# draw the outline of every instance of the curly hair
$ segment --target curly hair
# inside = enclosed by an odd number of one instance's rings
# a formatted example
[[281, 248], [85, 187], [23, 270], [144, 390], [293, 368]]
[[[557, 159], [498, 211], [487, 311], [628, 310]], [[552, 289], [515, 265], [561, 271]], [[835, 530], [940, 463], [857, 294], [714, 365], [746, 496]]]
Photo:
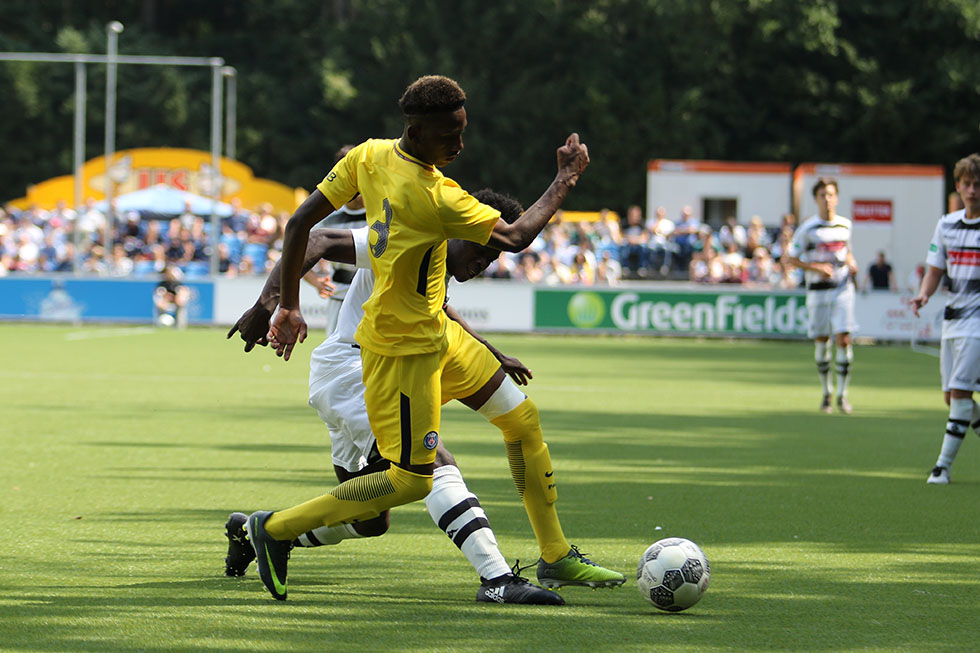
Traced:
[[980, 154], [974, 153], [958, 161], [954, 169], [954, 181], [957, 183], [965, 176], [980, 180]]
[[404, 115], [409, 116], [453, 112], [463, 107], [466, 99], [465, 93], [455, 81], [447, 77], [438, 75], [427, 75], [420, 78], [408, 86], [398, 103]]
[[484, 188], [471, 194], [480, 202], [500, 211], [502, 219], [509, 224], [513, 224], [520, 216], [524, 210], [521, 204], [513, 197], [500, 193], [488, 188]]

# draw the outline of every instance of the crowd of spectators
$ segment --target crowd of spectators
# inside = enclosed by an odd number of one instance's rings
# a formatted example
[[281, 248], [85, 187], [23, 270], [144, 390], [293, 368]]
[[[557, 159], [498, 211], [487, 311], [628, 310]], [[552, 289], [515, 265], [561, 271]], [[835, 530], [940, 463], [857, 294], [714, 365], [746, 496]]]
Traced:
[[[10, 206], [0, 209], [0, 275], [21, 273], [78, 272], [82, 274], [115, 277], [160, 275], [168, 265], [180, 269], [186, 277], [207, 276], [210, 271], [213, 243], [211, 222], [208, 217], [193, 214], [188, 210], [180, 216], [161, 216], [150, 213], [110, 211], [108, 216], [90, 199], [79, 212], [68, 208], [66, 202], [60, 200], [54, 210], [45, 211], [33, 206], [22, 211]], [[217, 237], [218, 273], [224, 276], [236, 276], [242, 274], [266, 274], [278, 258], [287, 213], [275, 213], [270, 205], [264, 205], [257, 211], [246, 211], [237, 200], [233, 200], [231, 215], [220, 218], [220, 232]]]
[[[730, 216], [717, 230], [704, 223], [686, 206], [674, 222], [662, 206], [646, 219], [639, 205], [628, 208], [624, 218], [603, 209], [596, 220], [566, 220], [560, 211], [528, 249], [517, 254], [502, 253], [483, 276], [548, 284], [616, 285], [624, 280], [688, 280], [693, 282], [791, 288], [801, 285], [800, 270], [784, 267], [780, 262], [796, 227], [795, 215], [784, 214], [778, 227], [766, 227], [760, 216], [753, 216], [745, 226]], [[213, 243], [210, 219], [188, 212], [178, 216], [113, 212], [111, 245], [106, 252], [107, 215], [91, 200], [77, 212], [61, 200], [51, 212], [32, 207], [21, 211], [9, 206], [0, 210], [0, 274], [66, 272], [105, 276], [159, 276], [167, 266], [180, 268], [186, 278], [206, 276], [210, 271]], [[252, 212], [233, 199], [231, 214], [221, 218], [217, 245], [219, 276], [265, 275], [279, 258], [287, 213], [277, 213], [267, 204]]]
[[601, 211], [597, 221], [566, 221], [560, 213], [526, 251], [516, 254], [503, 253], [487, 271], [486, 276], [553, 284], [615, 285], [623, 280], [687, 280], [700, 283], [725, 283], [790, 288], [799, 286], [802, 280], [799, 270], [782, 266], [779, 260], [789, 244], [797, 222], [792, 214], [784, 215], [779, 227], [767, 228], [759, 216], [753, 216], [748, 226], [737, 224], [734, 218], [729, 218], [716, 230], [698, 219], [690, 207], [684, 207], [676, 223], [668, 219], [665, 208], [659, 207], [651, 218], [645, 219], [639, 205], [628, 208], [622, 222], [613, 212]]

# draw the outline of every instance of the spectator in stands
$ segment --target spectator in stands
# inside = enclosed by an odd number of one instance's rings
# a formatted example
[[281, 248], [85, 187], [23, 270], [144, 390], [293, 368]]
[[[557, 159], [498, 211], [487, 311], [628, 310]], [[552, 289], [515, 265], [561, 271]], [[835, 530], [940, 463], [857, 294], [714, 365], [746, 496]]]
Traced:
[[595, 249], [598, 256], [602, 257], [604, 252], [609, 251], [612, 257], [618, 261], [620, 258], [620, 250], [622, 243], [622, 232], [620, 223], [617, 217], [608, 209], [603, 208], [600, 212], [599, 219], [595, 226], [595, 231], [597, 238]]
[[733, 239], [729, 239], [722, 257], [722, 263], [724, 267], [723, 282], [740, 284], [743, 280], [743, 270], [745, 262], [745, 258], [738, 243]]
[[886, 261], [886, 255], [884, 251], [879, 251], [875, 261], [869, 266], [867, 275], [861, 290], [867, 291], [869, 287], [873, 290], [881, 290], [896, 291], [897, 287], [892, 266]]
[[222, 219], [222, 226], [228, 226], [233, 233], [237, 233], [245, 234], [251, 213], [243, 208], [241, 200], [238, 196], [231, 199], [232, 212], [230, 216]]
[[621, 265], [631, 278], [642, 278], [647, 276], [650, 262], [648, 243], [650, 239], [650, 234], [645, 225], [641, 208], [637, 205], [632, 205], [627, 210], [626, 219], [627, 223], [623, 230], [623, 246], [621, 258]]
[[747, 232], [745, 228], [737, 223], [736, 217], [731, 215], [726, 217], [718, 233], [718, 238], [723, 249], [728, 250], [730, 244], [735, 243], [736, 249], [744, 251], [747, 244]]
[[57, 200], [55, 209], [49, 213], [47, 223], [52, 228], [61, 228], [68, 229], [74, 224], [78, 213], [67, 206], [67, 202], [62, 199]]
[[491, 262], [489, 266], [484, 271], [482, 276], [495, 279], [509, 279], [514, 278], [515, 266], [509, 257], [507, 252], [501, 251], [495, 260]]
[[684, 206], [681, 212], [681, 218], [676, 224], [671, 236], [676, 248], [678, 264], [682, 269], [688, 267], [699, 241], [699, 235], [702, 225], [700, 220], [693, 213], [692, 206]]
[[758, 248], [761, 247], [768, 249], [772, 243], [769, 234], [764, 225], [761, 217], [757, 215], [753, 215], [750, 219], [748, 228], [746, 231], [746, 241], [744, 247], [744, 252], [747, 257], [753, 256]]
[[745, 263], [745, 270], [744, 283], [747, 285], [762, 285], [779, 284], [781, 273], [774, 269], [774, 263], [768, 250], [764, 247], [759, 246], [755, 249], [751, 258]]
[[665, 207], [659, 206], [655, 212], [655, 216], [649, 221], [647, 226], [650, 236], [648, 245], [650, 252], [651, 266], [655, 269], [659, 269], [661, 276], [667, 277], [671, 268], [673, 255], [676, 251], [676, 244], [670, 239], [675, 229], [675, 224], [666, 217], [667, 213]]
[[112, 250], [112, 254], [107, 264], [107, 272], [109, 276], [116, 277], [123, 277], [128, 276], [133, 272], [134, 266], [133, 260], [127, 256], [125, 245], [120, 242], [115, 242]]
[[613, 285], [619, 284], [622, 276], [622, 269], [620, 264], [617, 259], [613, 256], [611, 251], [607, 250], [602, 252], [596, 271], [596, 280], [598, 284]]
[[519, 280], [535, 283], [543, 282], [544, 274], [538, 263], [538, 255], [530, 251], [526, 250], [519, 257], [519, 261], [517, 266], [514, 271], [513, 278]]

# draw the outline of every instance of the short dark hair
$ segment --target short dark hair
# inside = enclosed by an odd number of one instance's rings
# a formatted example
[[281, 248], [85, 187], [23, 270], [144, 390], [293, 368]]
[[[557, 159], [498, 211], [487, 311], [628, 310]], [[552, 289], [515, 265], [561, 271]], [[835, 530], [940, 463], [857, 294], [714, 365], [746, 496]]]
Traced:
[[513, 224], [520, 216], [523, 212], [523, 207], [516, 199], [510, 196], [500, 193], [488, 188], [484, 188], [471, 194], [480, 202], [500, 211], [502, 219], [509, 224]]
[[439, 75], [428, 75], [419, 78], [407, 87], [398, 103], [405, 116], [424, 115], [440, 113], [452, 113], [463, 107], [466, 99], [465, 93], [455, 81], [447, 77]]
[[335, 153], [334, 158], [334, 163], [337, 163], [344, 158], [349, 151], [354, 148], [354, 145], [349, 144], [345, 144]]
[[839, 191], [838, 181], [832, 177], [820, 177], [813, 187], [812, 192], [814, 198], [820, 190], [829, 186], [833, 186], [835, 190]]
[[962, 177], [967, 176], [980, 180], [980, 154], [974, 153], [958, 161], [954, 169], [954, 181], [958, 184]]

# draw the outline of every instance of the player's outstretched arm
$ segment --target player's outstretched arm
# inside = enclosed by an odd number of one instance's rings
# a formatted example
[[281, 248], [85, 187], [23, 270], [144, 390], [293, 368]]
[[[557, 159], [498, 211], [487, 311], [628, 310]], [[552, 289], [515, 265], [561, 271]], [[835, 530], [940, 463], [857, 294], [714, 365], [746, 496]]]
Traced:
[[928, 301], [938, 288], [945, 271], [942, 269], [928, 265], [926, 272], [923, 277], [918, 295], [909, 301], [909, 305], [916, 317], [919, 317], [919, 311]]
[[502, 369], [508, 374], [517, 385], [527, 385], [529, 380], [533, 378], [532, 371], [517, 359], [503, 354], [471, 327], [456, 310], [447, 304], [444, 309], [448, 317], [457, 323], [467, 332], [490, 351], [501, 364]]
[[589, 163], [588, 147], [580, 142], [578, 134], [574, 132], [557, 151], [558, 171], [556, 177], [542, 196], [511, 225], [500, 219], [495, 226], [487, 245], [494, 248], [512, 252], [518, 252], [526, 248], [547, 224], [577, 182]]
[[[280, 299], [281, 277], [281, 262], [279, 260], [270, 272], [262, 291], [255, 304], [245, 312], [227, 334], [229, 339], [238, 331], [245, 343], [245, 351], [249, 352], [256, 345], [265, 346], [268, 342], [268, 335], [271, 318]], [[302, 272], [307, 274], [319, 260], [324, 259], [336, 262], [353, 263], [355, 255], [353, 238], [349, 230], [327, 229], [315, 229], [310, 233], [303, 263]]]
[[266, 339], [275, 347], [277, 355], [288, 361], [295, 344], [304, 342], [307, 332], [307, 327], [299, 306], [299, 282], [303, 273], [302, 266], [311, 228], [317, 223], [336, 209], [319, 190], [315, 190], [294, 213], [286, 224], [281, 259], [281, 286], [280, 309], [273, 318]]

